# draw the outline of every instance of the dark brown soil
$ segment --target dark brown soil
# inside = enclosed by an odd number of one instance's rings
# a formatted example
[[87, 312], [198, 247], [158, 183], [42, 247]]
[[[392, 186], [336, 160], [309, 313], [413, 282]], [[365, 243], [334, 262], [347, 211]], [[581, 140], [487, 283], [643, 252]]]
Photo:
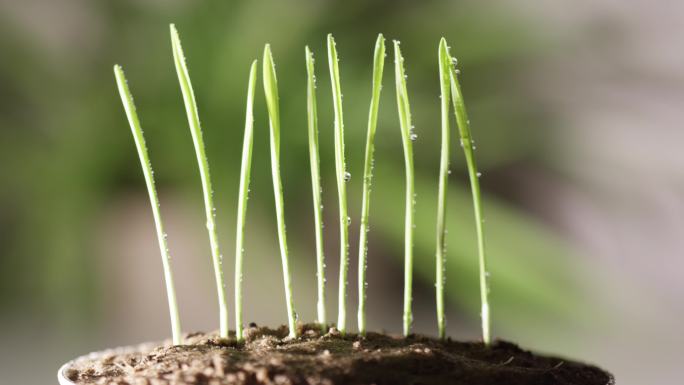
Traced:
[[65, 375], [77, 384], [164, 385], [203, 384], [211, 385], [228, 384], [326, 384], [381, 384], [524, 385], [599, 385], [613, 384], [612, 376], [596, 367], [559, 358], [539, 356], [521, 349], [515, 344], [499, 341], [486, 348], [482, 343], [467, 343], [448, 340], [444, 342], [423, 336], [403, 338], [371, 333], [365, 338], [352, 334], [343, 337], [334, 329], [322, 334], [316, 325], [301, 325], [300, 338], [288, 341], [286, 327], [275, 330], [253, 326], [246, 329], [247, 335], [245, 343], [238, 344], [233, 341], [221, 340], [214, 334], [195, 333], [187, 336], [186, 345], [179, 346], [161, 345], [144, 345], [122, 351], [103, 352], [74, 362], [65, 370]]

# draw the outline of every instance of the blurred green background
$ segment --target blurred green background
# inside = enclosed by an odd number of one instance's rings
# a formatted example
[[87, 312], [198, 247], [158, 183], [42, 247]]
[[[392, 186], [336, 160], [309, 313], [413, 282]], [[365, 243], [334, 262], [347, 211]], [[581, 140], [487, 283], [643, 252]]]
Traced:
[[[88, 351], [168, 337], [169, 332], [160, 261], [143, 178], [112, 73], [113, 63], [124, 66], [146, 135], [169, 236], [184, 330], [215, 330], [218, 319], [198, 171], [171, 55], [168, 23], [177, 23], [198, 102], [213, 178], [221, 244], [231, 291], [237, 189], [248, 69], [267, 41], [272, 44], [279, 80], [282, 116], [281, 159], [297, 309], [302, 322], [315, 319], [315, 258], [306, 125], [304, 47], [309, 44], [317, 58], [320, 139], [325, 211], [329, 318], [335, 320], [338, 258], [331, 99], [324, 36], [331, 31], [337, 39], [341, 65], [351, 218], [350, 325], [355, 325], [357, 247], [364, 145], [371, 81], [373, 44], [377, 33], [402, 41], [415, 129], [417, 211], [414, 313], [416, 331], [435, 335], [434, 286], [435, 219], [439, 157], [439, 89], [436, 60], [438, 39], [445, 35], [459, 60], [483, 181], [488, 253], [491, 266], [494, 334], [527, 347], [596, 363], [616, 373], [620, 384], [675, 383], [681, 363], [683, 270], [681, 231], [684, 227], [681, 113], [684, 91], [683, 54], [667, 46], [682, 29], [676, 21], [684, 7], [673, 4], [619, 6], [608, 1], [557, 2], [393, 1], [175, 1], [0, 0], [0, 241], [0, 372], [4, 383], [42, 384], [52, 382], [59, 364]], [[401, 331], [403, 223], [403, 161], [394, 91], [390, 43], [376, 139], [376, 165], [370, 217], [368, 328], [396, 333]], [[245, 264], [245, 321], [274, 325], [286, 322], [269, 166], [266, 111], [261, 88], [257, 92], [254, 153]], [[454, 140], [449, 192], [447, 285], [448, 333], [456, 338], [479, 339], [475, 236], [464, 161]]]

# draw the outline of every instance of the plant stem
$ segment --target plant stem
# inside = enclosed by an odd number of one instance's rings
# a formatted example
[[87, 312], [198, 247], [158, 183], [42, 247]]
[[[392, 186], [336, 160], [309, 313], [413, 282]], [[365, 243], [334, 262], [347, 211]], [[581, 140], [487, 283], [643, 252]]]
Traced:
[[490, 329], [489, 292], [488, 273], [486, 264], [483, 225], [484, 221], [482, 211], [481, 195], [479, 181], [480, 174], [477, 170], [476, 162], [474, 156], [474, 142], [471, 137], [470, 124], [466, 111], [464, 102], [457, 76], [458, 72], [454, 64], [455, 58], [451, 65], [450, 77], [451, 91], [454, 109], [455, 114], [460, 136], [460, 141], [464, 151], [471, 187], [476, 227], [478, 250], [480, 285], [481, 307], [481, 315], [483, 339], [485, 345], [489, 345], [491, 341]]
[[171, 265], [171, 258], [169, 252], [160, 212], [160, 207], [155, 185], [153, 174], [147, 148], [132, 96], [130, 92], [126, 78], [122, 69], [119, 65], [114, 65], [114, 71], [117, 85], [133, 136], [142, 168], [152, 209], [162, 261], [166, 287], [171, 324], [173, 344], [178, 345], [182, 344], [181, 327], [179, 313], [177, 304]]
[[385, 40], [382, 34], [379, 34], [376, 43], [374, 53], [372, 93], [368, 123], [368, 128], [366, 141], [364, 171], [361, 220], [360, 220], [359, 243], [358, 280], [358, 289], [359, 293], [358, 304], [358, 313], [357, 315], [359, 334], [365, 337], [366, 331], [366, 277], [368, 242], [370, 197], [374, 163], [374, 139], [377, 123], [380, 95], [382, 87], [382, 80], [385, 57]]
[[438, 332], [439, 338], [445, 339], [446, 335], [445, 329], [446, 321], [444, 310], [444, 306], [446, 247], [446, 200], [448, 184], [450, 149], [449, 115], [450, 101], [450, 79], [451, 59], [446, 41], [443, 37], [439, 44], [438, 55], [441, 98], [441, 150], [438, 195], [438, 202], [436, 238], [436, 301]]
[[328, 34], [327, 41], [328, 58], [329, 64], [335, 118], [334, 125], [335, 162], [339, 203], [340, 252], [340, 266], [339, 281], [338, 304], [338, 315], [337, 328], [344, 335], [346, 332], [346, 298], [348, 267], [348, 256], [349, 252], [348, 237], [348, 228], [350, 220], [348, 216], [347, 207], [346, 182], [350, 179], [351, 175], [347, 172], [344, 154], [344, 129], [342, 105], [342, 96], [340, 84], [339, 67], [339, 62], [336, 49], [336, 44], [332, 34]]
[[412, 141], [416, 139], [411, 121], [411, 117], [406, 82], [406, 77], [404, 67], [404, 59], [399, 48], [400, 42], [395, 40], [394, 42], [396, 87], [397, 101], [405, 163], [406, 185], [405, 226], [405, 232], [404, 301], [403, 330], [404, 336], [408, 335], [410, 331], [412, 322], [412, 311], [411, 307], [412, 299], [413, 242], [415, 196], [414, 189], [414, 171]]
[[217, 290], [220, 316], [220, 336], [228, 339], [228, 310], [225, 292], [225, 284], [222, 263], [222, 257], [220, 253], [215, 220], [215, 213], [208, 161], [206, 155], [194, 92], [190, 80], [178, 33], [175, 27], [172, 23], [170, 28], [174, 60], [181, 90], [198, 163], [202, 186], [207, 220], [206, 225], [208, 231]]
[[271, 162], [279, 240], [283, 270], [286, 302], [288, 314], [289, 336], [293, 338], [297, 336], [296, 325], [296, 315], [293, 300], [293, 293], [289, 265], [286, 232], [284, 218], [284, 208], [282, 187], [282, 183], [280, 173], [280, 122], [278, 92], [276, 73], [270, 46], [267, 44], [264, 49], [263, 66], [263, 82], [269, 117]]
[[242, 291], [245, 224], [249, 191], [252, 155], [253, 139], [253, 127], [254, 123], [253, 110], [257, 63], [256, 59], [251, 64], [248, 86], [246, 107], [245, 122], [239, 190], [236, 243], [235, 278], [235, 311], [236, 333], [236, 341], [243, 341]]
[[316, 93], [316, 80], [314, 68], [314, 56], [307, 45], [305, 49], [307, 76], [307, 114], [310, 163], [312, 183], [312, 189], [315, 229], [315, 234], [317, 265], [317, 287], [318, 291], [317, 310], [317, 321], [320, 325], [324, 332], [327, 322], [325, 303], [325, 270], [322, 217], [323, 211], [322, 200], [321, 196], [322, 190], [320, 178], [320, 164], [318, 140], [318, 127]]

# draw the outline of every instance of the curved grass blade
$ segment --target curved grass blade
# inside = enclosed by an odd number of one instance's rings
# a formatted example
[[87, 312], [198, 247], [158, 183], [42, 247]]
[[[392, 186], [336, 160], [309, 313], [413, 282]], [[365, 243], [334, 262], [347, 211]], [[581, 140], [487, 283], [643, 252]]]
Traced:
[[325, 303], [325, 270], [322, 217], [323, 211], [322, 200], [321, 196], [322, 192], [320, 177], [320, 164], [318, 140], [318, 127], [316, 93], [316, 80], [314, 68], [314, 56], [307, 45], [305, 48], [307, 75], [307, 111], [308, 135], [311, 175], [315, 230], [316, 253], [317, 267], [317, 321], [325, 332], [327, 321]]
[[346, 171], [346, 166], [344, 152], [344, 129], [342, 103], [342, 96], [340, 84], [339, 67], [339, 62], [336, 49], [336, 44], [332, 34], [328, 34], [327, 41], [328, 58], [331, 81], [334, 110], [335, 117], [334, 122], [335, 164], [339, 203], [340, 252], [340, 266], [339, 281], [338, 304], [338, 315], [337, 328], [344, 335], [346, 332], [346, 299], [348, 268], [349, 249], [348, 238], [348, 227], [350, 223], [347, 210], [347, 204], [346, 183], [351, 177], [350, 173]]
[[161, 217], [158, 199], [152, 170], [146, 144], [133, 100], [123, 71], [120, 66], [114, 65], [114, 71], [117, 85], [134, 139], [144, 176], [152, 209], [162, 261], [166, 287], [171, 324], [173, 344], [178, 345], [182, 344], [181, 327], [180, 320], [175, 291], [169, 251]]
[[267, 44], [264, 49], [263, 62], [263, 80], [265, 95], [269, 117], [271, 162], [279, 240], [283, 270], [283, 274], [287, 309], [288, 314], [289, 336], [294, 338], [297, 334], [296, 325], [296, 315], [293, 300], [293, 294], [289, 264], [287, 242], [284, 218], [284, 208], [281, 177], [280, 172], [280, 122], [278, 92], [276, 73], [270, 46]]
[[367, 250], [368, 252], [367, 241], [369, 225], [368, 221], [370, 208], [370, 197], [374, 163], [374, 139], [377, 123], [380, 96], [382, 85], [382, 80], [385, 57], [385, 40], [382, 34], [379, 34], [375, 45], [373, 71], [372, 96], [370, 106], [365, 154], [361, 220], [360, 221], [359, 242], [358, 281], [358, 292], [359, 292], [357, 317], [359, 334], [365, 337], [366, 331], [366, 286]]
[[445, 327], [446, 321], [444, 308], [446, 245], [446, 201], [448, 182], [450, 151], [449, 113], [450, 103], [450, 79], [451, 59], [446, 41], [443, 37], [439, 44], [438, 54], [441, 100], [441, 148], [438, 195], [437, 227], [436, 232], [436, 301], [438, 332], [439, 338], [445, 339], [446, 335]]
[[238, 208], [236, 233], [235, 286], [235, 305], [236, 341], [243, 341], [242, 289], [245, 224], [249, 191], [251, 169], [253, 138], [253, 127], [254, 123], [253, 110], [257, 63], [256, 59], [251, 64], [248, 86], [246, 107], [245, 122], [239, 190]]
[[404, 299], [403, 332], [406, 337], [410, 332], [412, 321], [412, 307], [413, 247], [414, 213], [415, 207], [415, 197], [413, 153], [412, 142], [417, 138], [412, 126], [409, 102], [407, 91], [405, 70], [404, 69], [404, 59], [399, 48], [400, 42], [395, 40], [394, 43], [395, 65], [395, 76], [397, 101], [405, 163], [406, 190], [405, 219], [405, 254], [404, 258], [405, 262], [404, 271]]
[[220, 336], [228, 339], [228, 310], [225, 292], [225, 283], [222, 262], [222, 257], [220, 253], [215, 220], [215, 207], [213, 201], [213, 194], [210, 177], [208, 161], [206, 156], [204, 143], [195, 98], [188, 72], [178, 33], [175, 27], [172, 23], [170, 28], [174, 60], [180, 86], [182, 93], [189, 125], [197, 158], [202, 185], [207, 223], [206, 226], [208, 231], [219, 304], [220, 322]]
[[460, 141], [465, 157], [471, 186], [477, 237], [480, 284], [481, 306], [481, 317], [483, 340], [486, 345], [491, 344], [490, 323], [489, 292], [488, 273], [485, 255], [485, 250], [481, 196], [479, 181], [480, 174], [477, 170], [476, 162], [474, 156], [474, 142], [471, 135], [470, 124], [467, 114], [457, 75], [458, 71], [454, 64], [456, 60], [453, 58], [450, 67], [450, 80], [452, 99], [457, 124], [459, 129]]

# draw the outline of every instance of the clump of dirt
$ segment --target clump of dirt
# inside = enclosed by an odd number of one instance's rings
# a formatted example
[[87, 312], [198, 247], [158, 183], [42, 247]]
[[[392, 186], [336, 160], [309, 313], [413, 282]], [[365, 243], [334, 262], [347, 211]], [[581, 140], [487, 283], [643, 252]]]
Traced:
[[288, 340], [286, 326], [278, 329], [260, 328], [253, 324], [245, 330], [247, 339], [242, 343], [218, 338], [216, 334], [193, 333], [186, 336], [185, 345], [173, 346], [168, 342], [161, 345], [150, 344], [121, 350], [98, 353], [72, 362], [64, 371], [65, 376], [76, 384], [139, 385], [186, 385], [261, 384], [287, 385], [382, 384], [402, 385], [407, 384], [498, 385], [605, 385], [614, 383], [611, 375], [596, 367], [558, 358], [535, 355], [509, 342], [497, 341], [489, 347], [473, 342], [442, 341], [423, 336], [395, 337], [371, 332], [364, 338], [354, 334], [341, 335], [334, 327], [324, 333], [318, 325], [300, 325], [299, 338]]

